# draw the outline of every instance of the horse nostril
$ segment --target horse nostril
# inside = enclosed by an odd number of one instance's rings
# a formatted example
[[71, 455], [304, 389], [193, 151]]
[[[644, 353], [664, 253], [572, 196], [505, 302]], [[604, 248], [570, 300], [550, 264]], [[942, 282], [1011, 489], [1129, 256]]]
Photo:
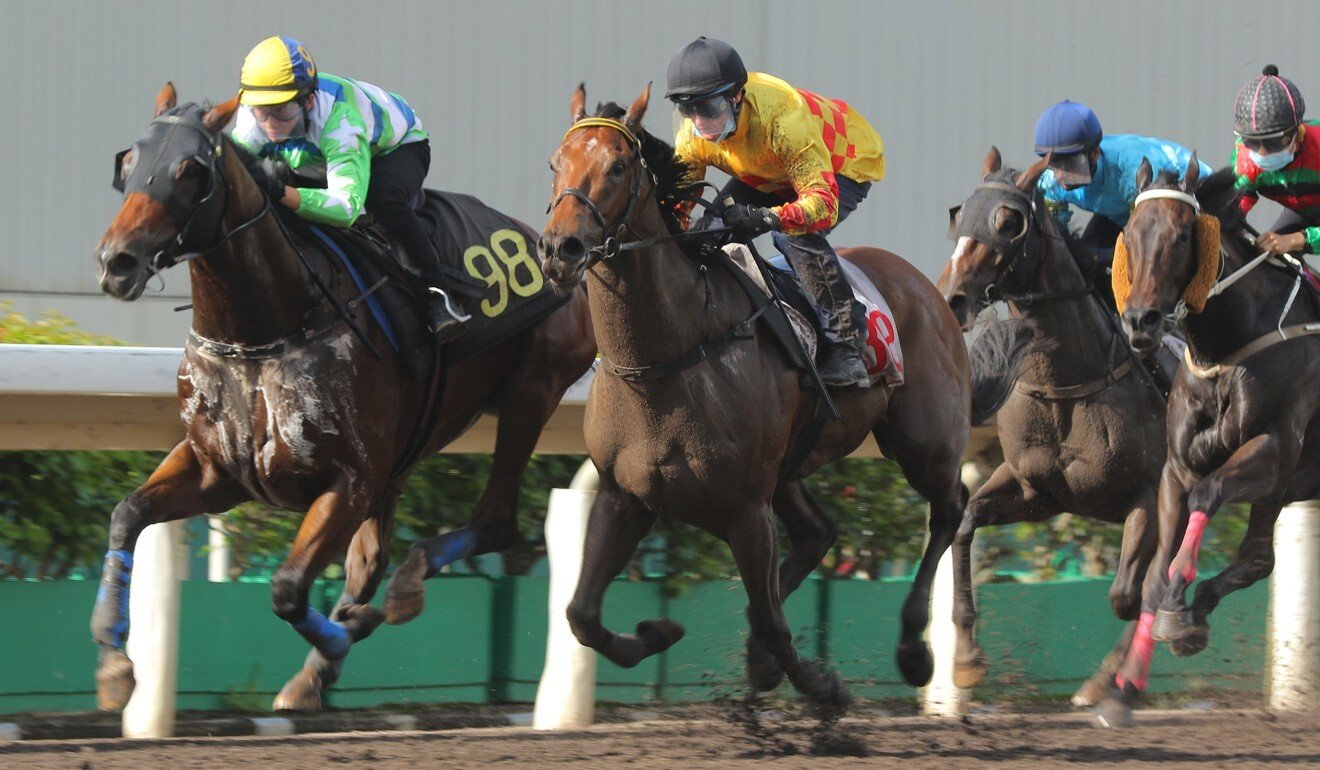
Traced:
[[966, 295], [962, 293], [958, 293], [948, 297], [947, 301], [950, 308], [953, 312], [956, 318], [961, 322], [964, 318], [968, 301]]
[[586, 253], [585, 243], [580, 238], [574, 237], [567, 237], [559, 244], [559, 254], [560, 258], [568, 261], [576, 261], [585, 257]]
[[1163, 316], [1157, 309], [1148, 309], [1141, 315], [1140, 322], [1143, 329], [1153, 334], [1159, 331], [1163, 321]]
[[108, 259], [105, 264], [107, 273], [116, 277], [127, 277], [135, 274], [140, 263], [137, 257], [124, 252], [119, 252]]

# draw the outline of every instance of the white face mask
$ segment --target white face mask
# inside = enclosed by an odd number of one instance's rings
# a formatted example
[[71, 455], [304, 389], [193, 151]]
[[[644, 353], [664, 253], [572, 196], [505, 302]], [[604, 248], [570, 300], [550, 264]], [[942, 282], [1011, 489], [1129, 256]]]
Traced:
[[726, 119], [724, 127], [716, 134], [712, 136], [708, 136], [698, 130], [694, 122], [693, 130], [698, 136], [713, 143], [719, 143], [730, 135], [736, 128], [736, 120], [733, 115], [729, 115]]

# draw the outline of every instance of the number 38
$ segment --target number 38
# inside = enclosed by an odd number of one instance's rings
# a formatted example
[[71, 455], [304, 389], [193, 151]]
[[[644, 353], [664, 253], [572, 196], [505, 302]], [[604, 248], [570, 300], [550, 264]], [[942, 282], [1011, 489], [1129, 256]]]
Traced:
[[531, 297], [543, 288], [543, 275], [531, 257], [524, 234], [512, 229], [501, 229], [491, 233], [489, 249], [486, 245], [475, 245], [468, 248], [463, 255], [465, 267], [469, 274], [497, 288], [496, 298], [483, 300], [480, 304], [481, 312], [490, 319], [500, 315], [508, 306], [510, 292], [521, 297]]

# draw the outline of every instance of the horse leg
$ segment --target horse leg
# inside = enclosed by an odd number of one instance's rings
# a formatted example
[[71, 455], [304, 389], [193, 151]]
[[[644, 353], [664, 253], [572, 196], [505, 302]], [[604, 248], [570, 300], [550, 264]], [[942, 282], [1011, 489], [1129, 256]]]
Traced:
[[1208, 642], [1209, 627], [1206, 618], [1226, 595], [1251, 585], [1270, 574], [1274, 566], [1273, 530], [1282, 506], [1277, 504], [1253, 506], [1249, 517], [1247, 531], [1233, 562], [1216, 576], [1197, 585], [1191, 610], [1195, 632], [1171, 643], [1171, 648], [1178, 656], [1190, 656], [1202, 651]]
[[656, 515], [635, 499], [624, 499], [616, 490], [598, 492], [591, 514], [585, 540], [581, 572], [574, 596], [566, 610], [571, 629], [580, 643], [597, 651], [616, 664], [628, 668], [634, 667], [643, 659], [664, 651], [681, 639], [685, 632], [682, 626], [668, 619], [648, 620], [638, 623], [635, 634], [617, 634], [606, 629], [601, 622], [601, 607], [605, 591], [626, 565], [640, 542], [654, 523]]
[[824, 671], [811, 661], [802, 659], [792, 643], [791, 633], [782, 609], [778, 571], [776, 563], [777, 549], [775, 526], [769, 509], [751, 508], [743, 516], [733, 519], [723, 532], [727, 539], [749, 600], [747, 612], [751, 633], [775, 659], [795, 688], [818, 709], [822, 718], [831, 721], [842, 715], [852, 700], [848, 689], [836, 673]]
[[368, 614], [355, 614], [340, 620], [331, 620], [309, 606], [308, 595], [311, 584], [337, 554], [346, 548], [364, 520], [364, 516], [357, 512], [368, 510], [370, 497], [349, 490], [347, 481], [340, 479], [314, 500], [304, 517], [288, 557], [276, 572], [271, 581], [272, 605], [274, 613], [287, 622], [328, 661], [340, 661], [345, 657], [354, 642], [366, 637], [379, 622]]
[[513, 545], [518, 538], [517, 503], [521, 479], [542, 431], [568, 384], [547, 381], [539, 384], [521, 383], [514, 397], [501, 404], [490, 476], [469, 524], [436, 537], [416, 542], [392, 577], [386, 591], [385, 612], [388, 624], [406, 623], [419, 615], [424, 607], [424, 581], [436, 575], [447, 565], [474, 555], [505, 550]]
[[[784, 601], [823, 560], [837, 537], [837, 528], [818, 501], [801, 481], [781, 484], [772, 496], [772, 507], [776, 516], [783, 525], [789, 542], [789, 549], [778, 570], [780, 600]], [[746, 660], [748, 678], [754, 690], [762, 692], [772, 690], [781, 682], [784, 671], [755, 634], [748, 636]]]
[[1155, 552], [1158, 539], [1157, 507], [1156, 493], [1150, 492], [1131, 510], [1125, 520], [1119, 560], [1109, 596], [1115, 616], [1122, 620], [1135, 621], [1140, 613], [1142, 580], [1148, 569]]
[[177, 445], [144, 483], [117, 505], [112, 514], [109, 528], [108, 547], [99, 589], [91, 620], [92, 636], [100, 648], [96, 675], [98, 707], [104, 710], [119, 711], [126, 704], [135, 686], [132, 663], [124, 651], [129, 630], [129, 596], [135, 544], [142, 531], [149, 525], [186, 518], [202, 513], [226, 511], [246, 498], [238, 484], [204, 473], [190, 444], [185, 441]]
[[[366, 638], [384, 619], [384, 613], [369, 605], [388, 567], [389, 561], [388, 547], [398, 496], [396, 492], [388, 492], [378, 499], [375, 512], [360, 525], [349, 546], [345, 564], [345, 587], [330, 615], [330, 620], [358, 626], [360, 631], [359, 639]], [[344, 659], [330, 660], [314, 647], [307, 656], [302, 669], [287, 682], [274, 700], [272, 710], [317, 711], [321, 708], [321, 693], [337, 681], [342, 671]]]
[[974, 687], [982, 681], [988, 670], [987, 657], [976, 641], [976, 624], [977, 618], [971, 561], [972, 546], [976, 530], [982, 527], [1029, 521], [1044, 521], [1060, 511], [1046, 507], [1038, 496], [1028, 498], [1022, 482], [1015, 476], [1012, 468], [1006, 463], [1000, 465], [966, 505], [953, 542], [954, 583], [955, 587], [953, 615], [957, 633], [957, 643], [954, 668], [954, 684], [962, 688]]
[[1142, 608], [1124, 659], [1114, 677], [1114, 690], [1097, 707], [1096, 716], [1099, 723], [1106, 727], [1126, 727], [1132, 724], [1131, 709], [1138, 693], [1145, 690], [1148, 686], [1155, 641], [1152, 632], [1156, 610], [1169, 585], [1170, 564], [1176, 540], [1183, 531], [1187, 517], [1187, 484], [1172, 463], [1166, 463], [1162, 473], [1158, 494], [1158, 536], [1155, 554], [1148, 567], [1142, 589]]
[[1224, 464], [1192, 485], [1188, 494], [1186, 504], [1190, 511], [1182, 543], [1169, 569], [1167, 590], [1157, 612], [1152, 631], [1155, 640], [1174, 641], [1197, 635], [1209, 629], [1198, 628], [1186, 603], [1186, 590], [1196, 579], [1199, 548], [1209, 518], [1224, 504], [1267, 497], [1275, 490], [1280, 476], [1281, 462], [1279, 442], [1273, 434], [1262, 434], [1251, 439], [1238, 448]]

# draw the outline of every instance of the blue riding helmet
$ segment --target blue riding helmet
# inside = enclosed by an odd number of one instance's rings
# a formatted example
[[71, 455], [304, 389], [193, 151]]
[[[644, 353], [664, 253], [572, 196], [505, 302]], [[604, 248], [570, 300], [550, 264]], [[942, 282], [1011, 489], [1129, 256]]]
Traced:
[[1041, 157], [1053, 152], [1050, 165], [1060, 183], [1069, 186], [1084, 185], [1090, 182], [1093, 171], [1085, 151], [1098, 145], [1104, 134], [1099, 119], [1091, 109], [1083, 104], [1066, 99], [1047, 109], [1038, 119], [1034, 133], [1035, 153]]

